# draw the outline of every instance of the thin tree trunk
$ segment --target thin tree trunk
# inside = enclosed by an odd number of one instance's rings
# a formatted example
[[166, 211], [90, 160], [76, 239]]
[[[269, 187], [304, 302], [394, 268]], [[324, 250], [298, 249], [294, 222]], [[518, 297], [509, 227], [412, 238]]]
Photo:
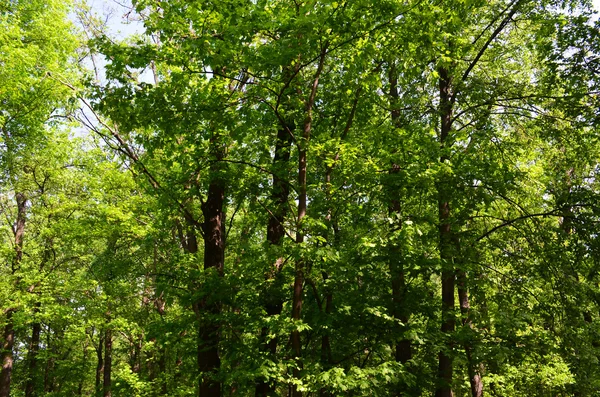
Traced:
[[[292, 135], [294, 127], [291, 123], [278, 129], [273, 162], [273, 169], [272, 180], [273, 186], [271, 197], [275, 205], [274, 211], [269, 218], [267, 230], [267, 240], [271, 246], [280, 246], [285, 235], [285, 231], [283, 223], [287, 214], [288, 203], [290, 190], [288, 166], [292, 141]], [[265, 297], [266, 301], [265, 308], [268, 316], [280, 315], [283, 307], [282, 298], [268, 290]], [[267, 342], [266, 339], [269, 332], [268, 327], [262, 327], [260, 337], [262, 350], [268, 352], [274, 360], [278, 343], [276, 336]], [[275, 392], [275, 386], [269, 384], [268, 380], [263, 378], [256, 383], [255, 396], [267, 396]], [[276, 279], [280, 276], [280, 268], [284, 258], [279, 258], [267, 278]], [[278, 287], [276, 282], [274, 287]]]
[[[325, 366], [331, 365], [331, 342], [328, 330], [326, 328], [322, 337], [321, 346], [321, 363]], [[327, 316], [331, 315], [333, 306], [333, 296], [332, 291], [330, 287], [326, 286], [325, 289], [325, 306], [324, 311]], [[322, 275], [324, 283], [326, 284], [330, 276], [325, 272], [323, 272]]]
[[[81, 376], [78, 383], [77, 393], [78, 397], [83, 395], [83, 389], [86, 378], [86, 377]], [[86, 338], [86, 341], [83, 346], [82, 357], [83, 355], [83, 363], [87, 363], [88, 361], [88, 341]]]
[[161, 384], [161, 395], [168, 395], [168, 389], [166, 373], [167, 372], [166, 359], [166, 349], [167, 348], [163, 347], [159, 349], [159, 359], [158, 364], [159, 370], [162, 375]]
[[[392, 315], [403, 324], [401, 328], [406, 328], [408, 321], [408, 316], [404, 314], [405, 310], [403, 306], [405, 303], [406, 287], [405, 276], [401, 260], [392, 258], [390, 262], [392, 281], [392, 300], [393, 306]], [[395, 350], [395, 360], [405, 365], [412, 357], [411, 340], [404, 338], [396, 343]], [[397, 249], [393, 249], [391, 254], [401, 255], [401, 252]]]
[[[2, 369], [0, 373], [0, 397], [10, 397], [10, 393], [14, 358], [13, 354], [15, 339], [15, 335], [13, 321], [14, 308], [8, 308], [5, 312], [5, 325], [3, 335], [3, 339], [1, 356], [2, 360]], [[16, 193], [15, 197], [17, 204], [17, 217], [14, 232], [14, 239], [15, 255], [11, 265], [11, 274], [15, 275], [20, 265], [23, 255], [23, 238], [25, 229], [26, 217], [26, 211], [27, 197], [22, 193]]]
[[102, 331], [99, 331], [99, 338], [98, 345], [96, 349], [97, 359], [96, 375], [95, 382], [95, 393], [98, 397], [102, 395], [102, 389], [101, 385], [104, 368], [103, 352], [104, 344], [104, 337]]
[[[481, 374], [483, 365], [474, 363], [472, 357], [472, 349], [468, 340], [464, 345], [465, 352], [467, 360], [468, 372], [472, 397], [483, 397], [483, 384]], [[469, 311], [470, 307], [468, 293], [466, 272], [460, 268], [457, 272], [457, 285], [462, 322], [463, 326], [471, 328], [473, 327]]]
[[[298, 214], [298, 229], [296, 233], [296, 243], [304, 243], [304, 236], [301, 230], [301, 222], [306, 214], [307, 203], [306, 180], [306, 148], [299, 148], [299, 156], [298, 175], [299, 185]], [[292, 312], [292, 319], [296, 322], [300, 320], [301, 316], [303, 300], [304, 266], [304, 261], [301, 259], [295, 263], [295, 276], [293, 289]], [[292, 351], [297, 362], [294, 367], [293, 374], [296, 379], [300, 378], [300, 371], [302, 366], [301, 357], [301, 346], [300, 333], [297, 329], [293, 329], [291, 336]], [[303, 393], [294, 386], [292, 392], [293, 397], [301, 397]]]
[[[321, 339], [321, 363], [323, 366], [324, 370], [329, 369], [332, 363], [332, 354], [331, 341], [328, 328], [323, 330], [324, 333]], [[330, 316], [332, 311], [333, 305], [333, 294], [330, 287], [325, 286], [325, 305], [324, 311], [327, 316]], [[319, 390], [319, 397], [326, 397], [331, 396], [331, 392], [324, 387]], [[329, 276], [327, 272], [323, 271], [322, 274], [323, 280], [326, 286]]]
[[[440, 180], [438, 184], [438, 210], [439, 232], [439, 246], [441, 266], [442, 290], [442, 321], [441, 330], [446, 336], [446, 347], [439, 352], [438, 383], [435, 397], [452, 397], [453, 361], [451, 352], [453, 347], [451, 335], [455, 328], [454, 310], [455, 304], [455, 271], [453, 261], [454, 257], [453, 252], [454, 251], [450, 219], [450, 200], [452, 192], [448, 181]], [[447, 139], [451, 130], [452, 118], [452, 110], [451, 79], [447, 69], [439, 67], [440, 114], [441, 112], [440, 146], [441, 152], [440, 163], [445, 164], [449, 159], [447, 152]]]
[[[315, 101], [320, 77], [323, 70], [325, 58], [327, 53], [328, 43], [326, 43], [321, 50], [319, 61], [312, 85], [310, 94], [305, 107], [306, 116], [304, 121], [302, 137], [297, 141], [298, 149], [298, 207], [296, 239], [296, 243], [301, 244], [304, 242], [304, 235], [302, 229], [302, 223], [307, 211], [307, 151], [311, 133], [313, 119], [312, 114], [313, 108]], [[292, 311], [292, 320], [296, 322], [301, 320], [302, 307], [303, 303], [303, 291], [305, 264], [304, 259], [299, 259], [295, 265], [295, 277], [293, 290]], [[291, 334], [291, 340], [292, 350], [297, 363], [293, 371], [294, 378], [299, 379], [302, 366], [301, 355], [302, 351], [301, 347], [300, 332], [295, 328]], [[302, 392], [294, 385], [292, 389], [292, 397], [302, 397]]]
[[[25, 397], [32, 397], [36, 395], [35, 390], [35, 381], [37, 377], [37, 357], [39, 350], [40, 344], [41, 324], [37, 321], [32, 324], [32, 331], [28, 354], [27, 356], [28, 368], [28, 378], [26, 383], [25, 392]], [[41, 304], [37, 301], [33, 310], [34, 318], [39, 313]]]
[[[392, 303], [393, 307], [391, 311], [392, 315], [402, 323], [405, 330], [409, 319], [403, 306], [405, 305], [406, 288], [405, 275], [402, 258], [402, 253], [400, 248], [396, 242], [393, 242], [389, 261], [390, 273], [392, 277]], [[394, 128], [401, 128], [400, 113], [398, 109], [399, 102], [398, 81], [396, 66], [395, 61], [390, 64], [389, 71], [391, 118]], [[412, 357], [412, 349], [411, 342], [408, 338], [403, 338], [395, 345], [395, 360], [405, 365]], [[398, 198], [399, 194], [397, 191], [391, 191], [389, 196], [393, 197], [389, 206], [389, 212], [392, 214], [401, 214], [401, 203]], [[390, 171], [391, 175], [399, 173], [399, 165], [393, 164]]]
[[112, 330], [108, 327], [105, 332], [104, 343], [104, 357], [103, 380], [103, 397], [111, 397], [111, 392], [112, 384], [111, 386], [112, 368]]
[[[337, 221], [334, 215], [333, 202], [333, 190], [332, 179], [333, 171], [340, 157], [341, 147], [335, 155], [331, 164], [326, 167], [325, 174], [325, 193], [328, 204], [326, 220], [331, 225], [334, 234], [333, 241], [333, 246], [338, 248], [340, 241], [340, 232]], [[321, 362], [324, 369], [330, 368], [332, 361], [332, 351], [330, 334], [328, 328], [324, 328], [321, 340]], [[333, 307], [333, 291], [327, 284], [330, 277], [326, 271], [322, 271], [322, 276], [324, 284], [324, 298], [325, 304], [324, 313], [328, 316], [332, 313]], [[352, 126], [362, 89], [359, 87], [356, 92], [350, 113], [340, 137], [340, 141], [344, 141]], [[325, 397], [331, 394], [324, 386], [319, 392], [320, 397]]]
[[[31, 339], [27, 356], [28, 374], [25, 390], [25, 397], [32, 397], [37, 395], [36, 389], [37, 367], [37, 358], [40, 346], [41, 325], [37, 319], [39, 313], [41, 308], [41, 301], [36, 299], [32, 312], [33, 321]], [[39, 271], [42, 272], [47, 262], [50, 258], [52, 254], [52, 239], [47, 239], [42, 260], [39, 267]], [[28, 289], [28, 293], [36, 293], [35, 288], [40, 283], [34, 283]]]
[[45, 368], [44, 377], [44, 389], [45, 393], [52, 393], [54, 390], [54, 383], [55, 378], [53, 374], [54, 367], [55, 363], [55, 349], [51, 339], [51, 331], [49, 328], [46, 334], [46, 350], [51, 353], [50, 357], [47, 359]]

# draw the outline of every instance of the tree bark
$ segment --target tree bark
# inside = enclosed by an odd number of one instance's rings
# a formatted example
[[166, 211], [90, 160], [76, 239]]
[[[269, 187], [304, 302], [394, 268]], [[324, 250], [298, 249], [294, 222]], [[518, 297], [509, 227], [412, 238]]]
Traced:
[[15, 335], [13, 325], [13, 309], [10, 309], [5, 312], [6, 318], [6, 324], [4, 328], [2, 350], [2, 371], [0, 374], [0, 397], [10, 397], [10, 392], [11, 380], [13, 365], [13, 357], [14, 339]]
[[111, 393], [112, 359], [112, 330], [108, 327], [105, 332], [104, 343], [104, 357], [103, 380], [103, 397], [111, 397]]
[[[307, 204], [306, 160], [307, 162], [306, 141], [299, 148], [298, 175], [299, 188], [298, 211], [298, 216], [296, 238], [296, 243], [300, 244], [304, 242], [304, 235], [301, 230], [301, 226], [302, 220], [306, 214]], [[300, 259], [295, 263], [295, 276], [293, 289], [292, 312], [292, 320], [296, 322], [301, 320], [301, 316], [303, 301], [304, 267], [304, 260]], [[291, 342], [293, 354], [297, 362], [294, 367], [293, 374], [296, 379], [300, 378], [300, 373], [302, 365], [301, 358], [301, 347], [300, 332], [295, 328], [291, 334]], [[303, 393], [294, 386], [292, 390], [292, 397], [301, 397]], [[308, 122], [309, 127], [307, 132], [310, 132], [310, 122]]]
[[[56, 350], [51, 337], [52, 333], [50, 329], [46, 333], [46, 350], [50, 352], [51, 356], [47, 359], [45, 368], [44, 377], [44, 390], [46, 394], [54, 392], [55, 382], [55, 377], [53, 371], [54, 371]], [[55, 334], [58, 339], [59, 336], [59, 332], [55, 329]]]
[[166, 361], [167, 357], [166, 347], [161, 347], [159, 351], [158, 367], [161, 374], [163, 375], [161, 381], [161, 395], [168, 396], [168, 392], [167, 375], [166, 377], [167, 369]]
[[[473, 362], [472, 353], [472, 348], [468, 340], [464, 345], [465, 352], [467, 360], [468, 372], [472, 397], [483, 397], [483, 384], [481, 376], [482, 369], [482, 364], [477, 364]], [[473, 327], [469, 312], [470, 308], [468, 293], [466, 272], [462, 269], [458, 269], [457, 274], [457, 282], [460, 310], [462, 318], [462, 323], [463, 327]]]
[[[199, 381], [199, 397], [213, 397], [221, 395], [221, 382], [216, 379], [220, 367], [219, 346], [219, 322], [213, 318], [220, 314], [220, 303], [209, 295], [196, 303], [196, 311], [201, 319], [198, 332], [198, 368], [201, 374]], [[222, 181], [217, 177], [213, 175], [211, 182], [208, 189], [207, 200], [202, 205], [204, 220], [202, 226], [204, 234], [204, 270], [214, 269], [221, 277], [224, 269], [224, 250], [225, 246], [224, 235], [224, 218], [223, 207], [225, 196], [225, 192]], [[223, 155], [221, 151], [217, 156], [217, 161], [221, 160]], [[214, 174], [219, 171], [216, 166], [211, 170]]]
[[[2, 369], [0, 373], [0, 397], [10, 397], [10, 393], [14, 358], [13, 354], [15, 339], [13, 316], [16, 308], [8, 308], [5, 312], [5, 325], [3, 335], [3, 339], [1, 356], [2, 360]], [[20, 265], [23, 255], [23, 241], [26, 219], [26, 211], [27, 199], [24, 193], [16, 193], [15, 197], [17, 204], [17, 217], [14, 232], [14, 239], [15, 255], [11, 265], [11, 274], [15, 275]]]
[[[448, 181], [438, 180], [438, 211], [439, 233], [439, 246], [441, 266], [442, 296], [442, 321], [441, 330], [446, 336], [446, 347], [439, 352], [438, 383], [435, 397], [452, 397], [453, 361], [451, 352], [453, 348], [451, 335], [455, 328], [454, 310], [455, 304], [455, 271], [453, 261], [454, 251], [450, 219], [450, 200], [452, 193]], [[451, 130], [453, 108], [451, 90], [451, 79], [447, 69], [441, 67], [438, 71], [440, 77], [439, 82], [441, 126], [440, 131], [440, 147], [441, 151], [440, 162], [443, 166], [449, 159], [448, 154], [447, 139]]]
[[[32, 326], [32, 331], [28, 354], [27, 356], [28, 368], [28, 378], [26, 383], [25, 392], [25, 397], [32, 397], [36, 395], [35, 388], [35, 382], [37, 375], [37, 357], [39, 350], [40, 343], [41, 325], [38, 321], [35, 321]], [[40, 302], [36, 302], [33, 312], [34, 318], [40, 310]]]
[[96, 348], [97, 362], [95, 384], [95, 393], [98, 397], [102, 395], [102, 389], [101, 385], [104, 369], [103, 351], [104, 345], [104, 337], [102, 331], [99, 331], [99, 338], [98, 345]]
[[[320, 78], [323, 69], [328, 47], [328, 42], [321, 49], [318, 65], [313, 80], [310, 94], [305, 104], [305, 117], [301, 139], [296, 142], [298, 146], [298, 211], [297, 220], [296, 243], [301, 244], [304, 242], [304, 235], [302, 229], [302, 223], [307, 211], [307, 150], [312, 128], [312, 123], [313, 119], [312, 114]], [[296, 322], [301, 320], [302, 307], [303, 303], [303, 291], [305, 264], [304, 259], [298, 259], [295, 265], [295, 277], [293, 290], [292, 313], [292, 320]], [[302, 351], [301, 347], [300, 332], [295, 328], [291, 334], [291, 344], [294, 357], [297, 361], [297, 365], [294, 368], [293, 374], [296, 379], [300, 379], [300, 372], [302, 367], [301, 356]], [[302, 392], [294, 385], [292, 389], [292, 397], [302, 397]]]
[[[285, 236], [285, 231], [283, 223], [287, 214], [288, 203], [290, 190], [288, 166], [290, 159], [290, 152], [294, 127], [291, 123], [285, 126], [281, 126], [278, 131], [273, 160], [273, 167], [272, 180], [273, 186], [271, 194], [271, 198], [275, 205], [274, 209], [269, 219], [267, 229], [267, 241], [272, 246], [279, 246]], [[265, 298], [266, 302], [265, 307], [268, 316], [280, 315], [283, 307], [283, 301], [277, 294], [267, 290]], [[262, 350], [269, 353], [271, 358], [275, 358], [278, 342], [276, 337], [266, 342], [269, 331], [267, 327], [262, 327], [260, 337]], [[267, 379], [261, 379], [256, 383], [255, 396], [267, 396], [275, 392], [275, 385], [270, 385]], [[284, 258], [279, 258], [274, 267], [267, 276], [267, 279], [277, 279], [280, 275], [280, 268]], [[274, 288], [277, 288], [277, 283], [275, 283]]]
[[[83, 389], [86, 378], [82, 376], [79, 380], [78, 385], [77, 392], [77, 396], [82, 396], [83, 394]], [[82, 353], [83, 362], [86, 363], [88, 362], [88, 341], [86, 338], [86, 341], [83, 346]]]

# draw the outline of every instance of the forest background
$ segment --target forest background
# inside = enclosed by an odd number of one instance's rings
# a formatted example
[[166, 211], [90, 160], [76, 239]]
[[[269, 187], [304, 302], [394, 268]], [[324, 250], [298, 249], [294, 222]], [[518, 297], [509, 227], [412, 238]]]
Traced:
[[0, 396], [420, 396], [595, 396], [600, 394], [600, 274], [599, 127], [600, 25], [589, 0], [395, 0], [371, 1], [225, 0], [221, 1], [147, 0], [115, 4], [116, 16], [130, 22], [117, 34], [118, 24], [103, 15], [106, 3], [84, 4], [60, 0], [0, 0]]

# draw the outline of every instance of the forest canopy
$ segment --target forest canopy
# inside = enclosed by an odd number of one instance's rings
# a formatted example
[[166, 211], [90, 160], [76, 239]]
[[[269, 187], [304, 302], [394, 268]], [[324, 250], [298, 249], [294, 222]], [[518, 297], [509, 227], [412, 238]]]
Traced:
[[600, 396], [600, 187], [595, 175], [600, 172], [600, 23], [591, 0], [130, 0], [114, 2], [130, 29], [121, 35], [89, 4], [64, 0], [0, 0], [0, 397], [71, 396], [250, 396], [331, 397], [335, 396], [538, 397]]

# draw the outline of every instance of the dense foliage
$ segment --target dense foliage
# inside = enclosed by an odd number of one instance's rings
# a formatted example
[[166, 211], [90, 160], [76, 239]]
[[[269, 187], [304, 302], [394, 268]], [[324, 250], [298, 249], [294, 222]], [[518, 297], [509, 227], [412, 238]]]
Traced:
[[138, 20], [143, 33], [117, 40], [87, 7], [62, 0], [0, 0], [0, 340], [1, 346], [0, 396], [363, 396], [594, 396], [600, 394], [600, 189], [595, 178], [600, 166], [600, 27], [587, 0], [383, 0], [379, 1], [255, 0], [133, 0], [126, 16]]

